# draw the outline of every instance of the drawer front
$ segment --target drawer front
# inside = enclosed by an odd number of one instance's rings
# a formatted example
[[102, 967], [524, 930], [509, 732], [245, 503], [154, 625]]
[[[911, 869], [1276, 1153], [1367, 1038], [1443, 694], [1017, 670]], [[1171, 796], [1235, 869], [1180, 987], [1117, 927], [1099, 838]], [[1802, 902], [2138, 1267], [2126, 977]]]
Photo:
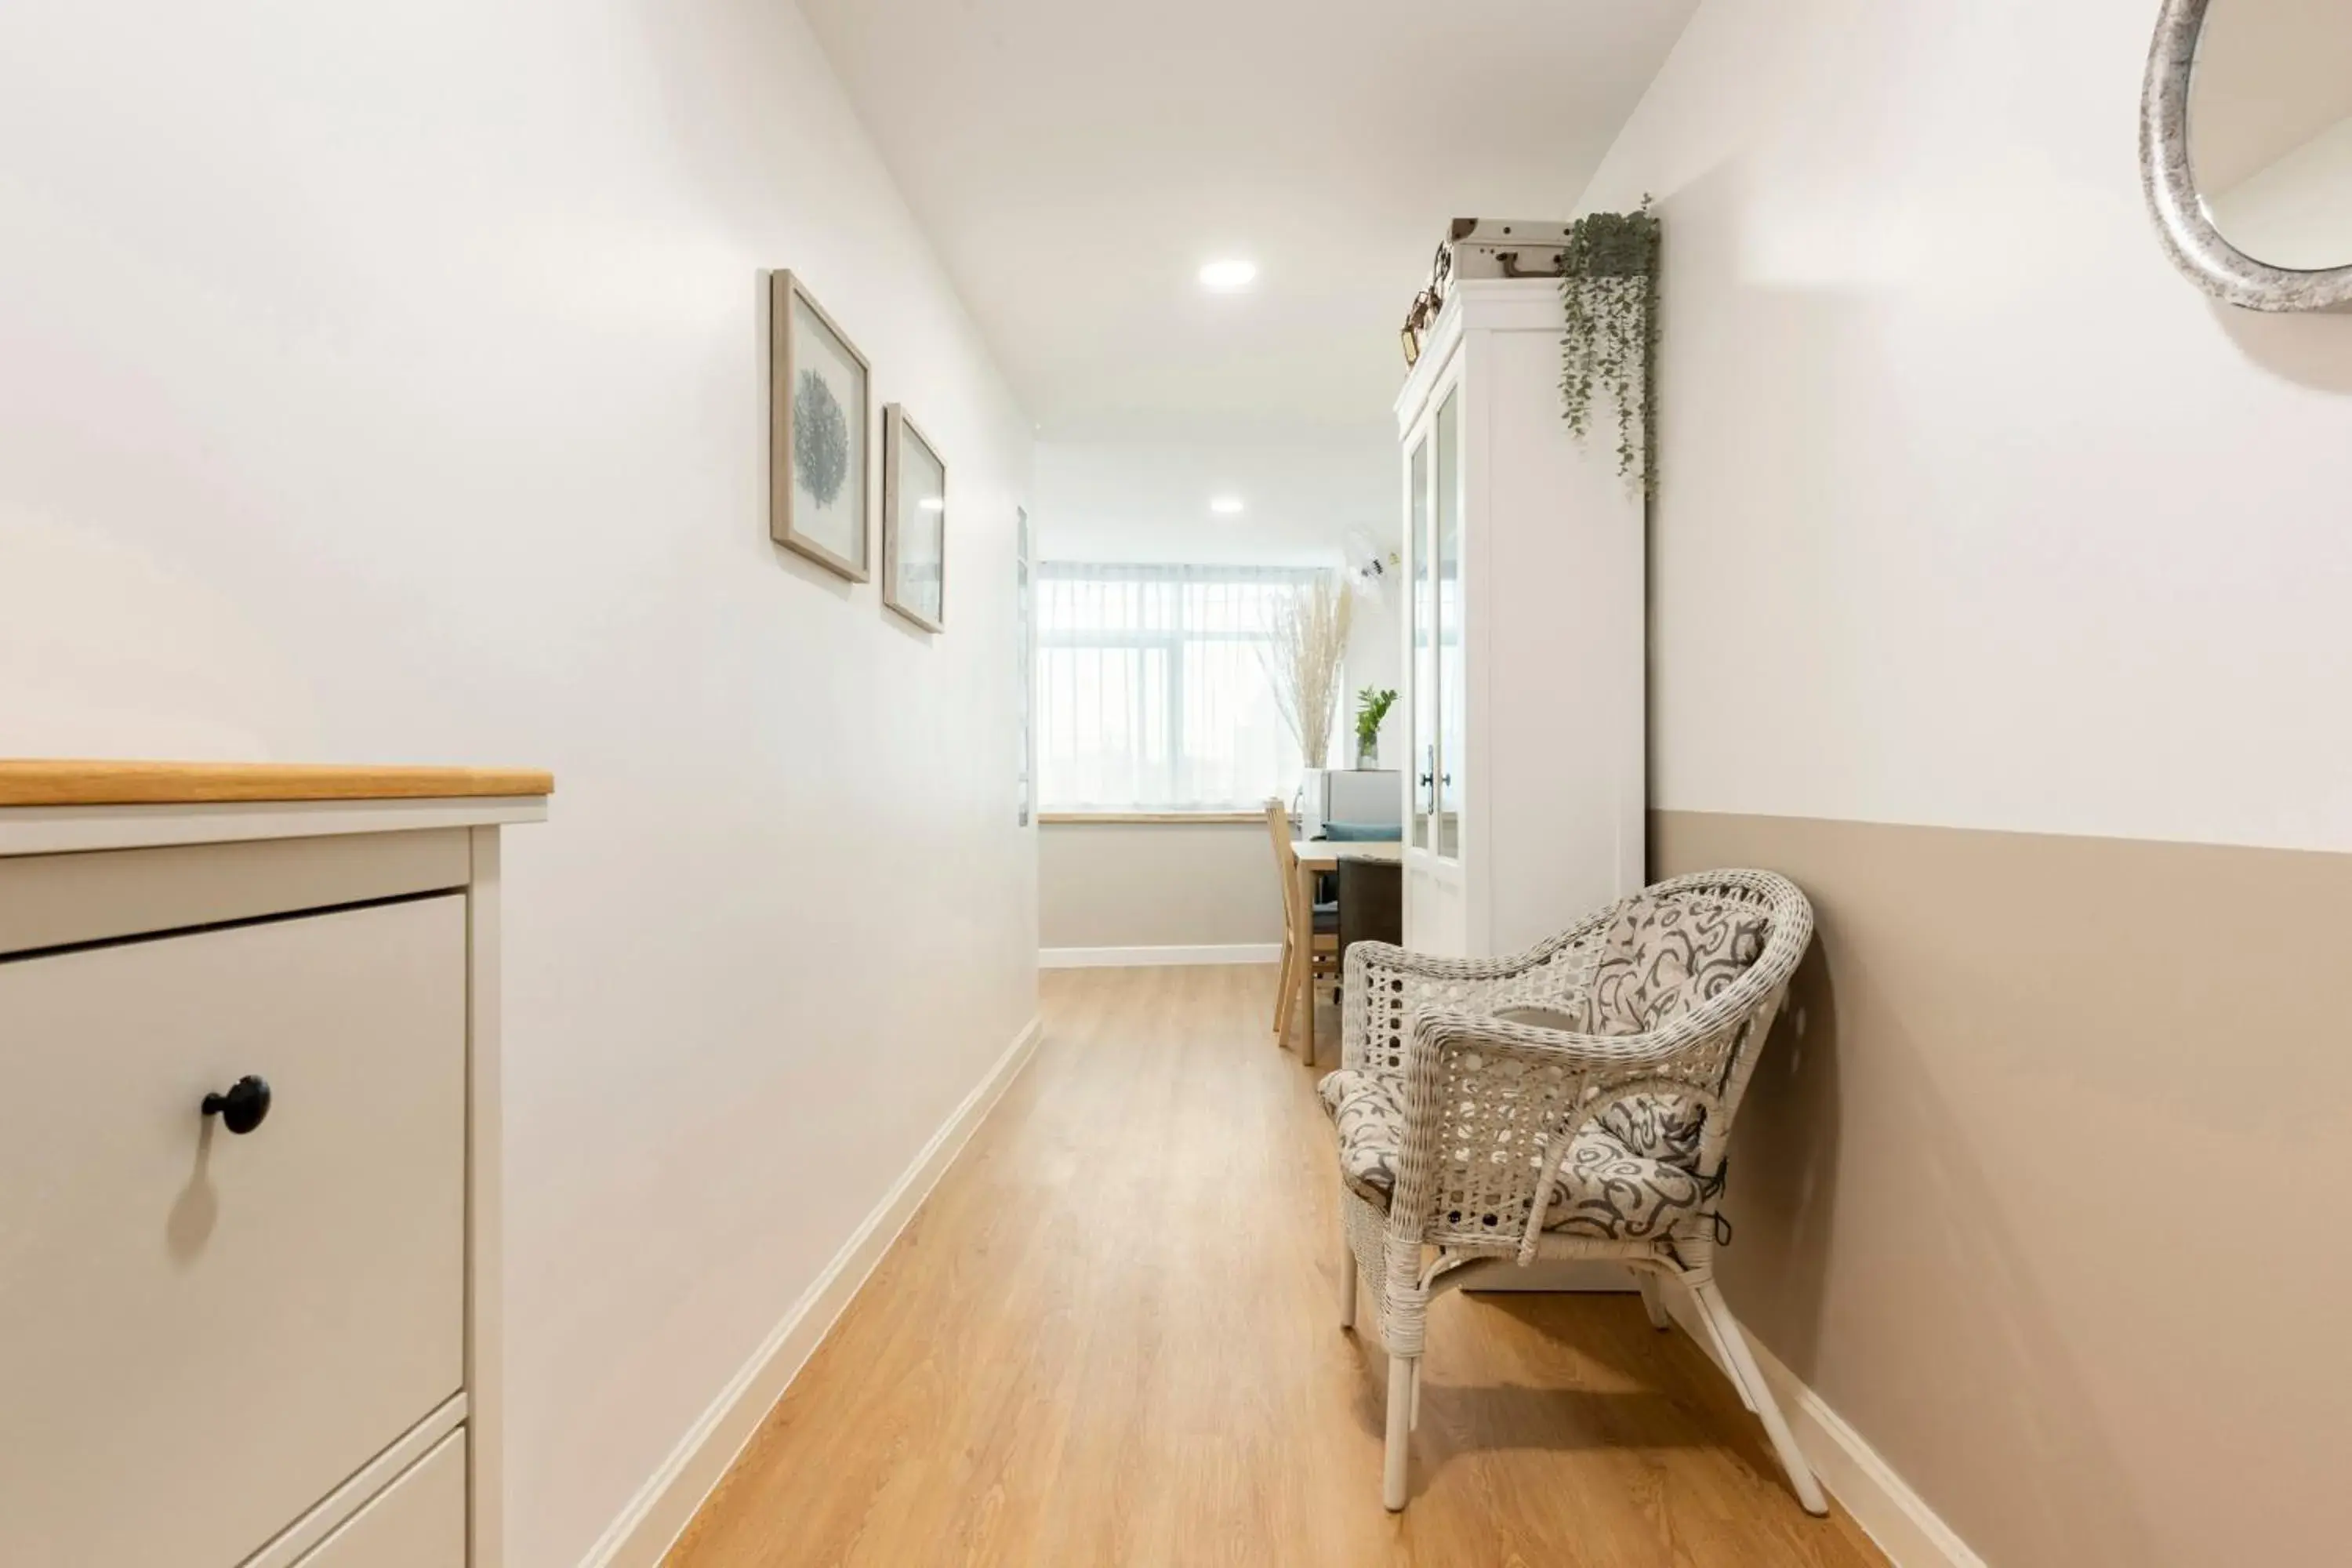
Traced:
[[471, 848], [465, 830], [453, 829], [0, 858], [0, 954], [131, 937], [463, 888], [470, 878]]
[[294, 1568], [467, 1568], [467, 1522], [466, 1432], [453, 1433], [296, 1564]]
[[[463, 1380], [466, 1127], [466, 900], [443, 897], [0, 963], [0, 1077], [14, 1102], [0, 1141], [0, 1563], [54, 1568], [231, 1568], [458, 1390]], [[262, 1124], [241, 1137], [198, 1110], [203, 1099], [249, 1073], [268, 1079], [274, 1098]]]

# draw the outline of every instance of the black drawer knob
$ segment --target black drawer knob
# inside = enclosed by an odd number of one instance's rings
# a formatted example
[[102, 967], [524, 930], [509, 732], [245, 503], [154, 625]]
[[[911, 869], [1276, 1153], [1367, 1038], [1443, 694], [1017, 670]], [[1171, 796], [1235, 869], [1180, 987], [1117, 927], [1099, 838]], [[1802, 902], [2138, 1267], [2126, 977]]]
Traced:
[[254, 1131], [266, 1119], [273, 1100], [269, 1084], [261, 1077], [249, 1075], [240, 1079], [225, 1093], [207, 1093], [202, 1103], [202, 1113], [207, 1117], [218, 1114], [229, 1133], [242, 1135]]

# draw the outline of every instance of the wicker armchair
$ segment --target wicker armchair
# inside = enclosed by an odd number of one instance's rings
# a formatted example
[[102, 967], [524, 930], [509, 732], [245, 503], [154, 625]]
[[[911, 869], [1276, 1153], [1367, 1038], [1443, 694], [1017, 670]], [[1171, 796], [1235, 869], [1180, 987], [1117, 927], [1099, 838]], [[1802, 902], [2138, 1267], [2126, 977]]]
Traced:
[[1811, 908], [1793, 883], [1766, 872], [1728, 870], [1664, 881], [1519, 955], [1487, 961], [1444, 960], [1371, 942], [1350, 947], [1344, 968], [1343, 1064], [1319, 1089], [1339, 1134], [1347, 1258], [1342, 1268], [1342, 1326], [1355, 1327], [1360, 1280], [1390, 1363], [1383, 1502], [1392, 1511], [1406, 1504], [1408, 1432], [1418, 1417], [1419, 1373], [1428, 1304], [1436, 1293], [1538, 1258], [1601, 1258], [1634, 1270], [1654, 1325], [1667, 1327], [1662, 1287], [1669, 1279], [1689, 1289], [1720, 1361], [1763, 1426], [1803, 1508], [1824, 1514], [1827, 1504], [1712, 1277], [1729, 1128], [1764, 1040], [1812, 932]]

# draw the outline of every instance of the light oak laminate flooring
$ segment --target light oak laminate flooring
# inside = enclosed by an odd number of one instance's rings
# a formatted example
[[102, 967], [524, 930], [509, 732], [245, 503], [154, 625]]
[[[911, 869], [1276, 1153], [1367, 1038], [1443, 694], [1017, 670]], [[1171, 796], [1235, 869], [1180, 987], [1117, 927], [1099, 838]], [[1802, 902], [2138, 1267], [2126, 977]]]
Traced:
[[667, 1568], [776, 1568], [789, 1564], [1257, 1565], [1457, 1564], [1634, 1568], [1839, 1568], [1885, 1562], [1842, 1510], [1824, 1521], [1802, 1514], [1731, 1388], [1685, 1335], [1651, 1330], [1635, 1296], [1446, 1296], [1432, 1311], [1410, 1508], [1391, 1517], [1379, 1504], [1385, 1358], [1337, 1323], [1339, 1231], [1330, 1135], [1307, 1069], [1271, 1041], [1274, 967], [1051, 971], [1043, 979], [1045, 1039], [1030, 1065], [887, 1255], [667, 1561]]

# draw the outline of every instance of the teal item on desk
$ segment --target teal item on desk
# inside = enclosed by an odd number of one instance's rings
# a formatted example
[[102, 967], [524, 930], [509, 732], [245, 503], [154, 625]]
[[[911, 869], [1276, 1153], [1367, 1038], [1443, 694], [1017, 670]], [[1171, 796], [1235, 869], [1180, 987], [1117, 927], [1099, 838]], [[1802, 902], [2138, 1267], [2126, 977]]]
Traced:
[[1323, 826], [1322, 837], [1330, 842], [1393, 842], [1402, 840], [1402, 825], [1393, 824], [1328, 822]]

